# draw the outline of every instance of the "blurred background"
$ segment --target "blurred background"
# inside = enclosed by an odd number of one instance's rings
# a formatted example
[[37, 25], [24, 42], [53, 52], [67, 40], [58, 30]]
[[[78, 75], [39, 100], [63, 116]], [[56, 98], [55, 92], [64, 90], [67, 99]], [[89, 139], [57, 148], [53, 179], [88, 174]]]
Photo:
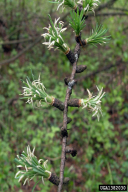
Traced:
[[[41, 73], [41, 80], [47, 89], [47, 93], [63, 101], [64, 101], [66, 90], [63, 79], [70, 76], [71, 70], [70, 64], [64, 54], [59, 51], [49, 50], [43, 45], [44, 39], [40, 34], [45, 33], [44, 27], [48, 27], [49, 23], [48, 13], [53, 19], [58, 17], [65, 22], [65, 26], [69, 29], [64, 32], [64, 40], [73, 51], [75, 44], [74, 34], [68, 23], [67, 19], [69, 15], [70, 9], [61, 10], [57, 11], [57, 5], [44, 0], [33, 0], [29, 1], [25, 0], [0, 0], [0, 192], [31, 192], [34, 185], [38, 178], [36, 178], [28, 185], [24, 186], [15, 179], [15, 174], [18, 170], [14, 161], [15, 156], [21, 153], [29, 144], [31, 148], [36, 147], [35, 155], [40, 159], [49, 160], [48, 165], [48, 169], [54, 172], [59, 176], [61, 148], [60, 127], [63, 115], [56, 108], [46, 105], [41, 108], [34, 108], [25, 101], [20, 99], [23, 85], [20, 79], [25, 80], [27, 75], [31, 80], [31, 70], [32, 70], [36, 80]], [[68, 144], [77, 150], [77, 156], [73, 158], [68, 154], [67, 157], [64, 175], [71, 178], [68, 187], [64, 189], [64, 192], [79, 192], [83, 191], [90, 192], [97, 192], [100, 184], [128, 184], [128, 85], [128, 44], [127, 40], [128, 32], [128, 0], [100, 0], [100, 4], [95, 11], [95, 18], [93, 13], [89, 13], [86, 22], [86, 26], [82, 33], [82, 38], [89, 37], [91, 29], [95, 27], [96, 23], [101, 24], [109, 30], [107, 35], [111, 35], [111, 39], [109, 43], [102, 46], [98, 45], [96, 47], [89, 45], [82, 49], [80, 58], [78, 64], [87, 65], [87, 70], [84, 72], [75, 76], [78, 81], [77, 85], [73, 88], [72, 98], [87, 98], [87, 88], [95, 95], [97, 92], [96, 85], [100, 88], [104, 88], [106, 95], [102, 100], [103, 118], [102, 116], [99, 122], [96, 118], [92, 118], [91, 114], [85, 109], [69, 107], [68, 116], [72, 118], [72, 122], [68, 126], [69, 131]], [[44, 186], [41, 182], [36, 186], [35, 191], [48, 192], [56, 192], [58, 188], [46, 180]]]

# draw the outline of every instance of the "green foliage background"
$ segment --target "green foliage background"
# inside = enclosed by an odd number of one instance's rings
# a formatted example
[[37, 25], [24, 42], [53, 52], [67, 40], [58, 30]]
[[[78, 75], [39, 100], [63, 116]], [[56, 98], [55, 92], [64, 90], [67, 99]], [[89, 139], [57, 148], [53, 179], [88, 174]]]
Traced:
[[[73, 91], [72, 98], [85, 98], [87, 95], [87, 88], [96, 94], [96, 85], [104, 88], [106, 95], [102, 102], [103, 116], [99, 122], [94, 118], [92, 118], [89, 112], [81, 109], [69, 108], [68, 114], [73, 120], [68, 126], [69, 132], [68, 143], [78, 150], [77, 157], [73, 158], [68, 155], [64, 174], [72, 179], [65, 191], [78, 192], [84, 191], [91, 192], [98, 192], [98, 184], [128, 184], [128, 111], [128, 53], [127, 36], [128, 22], [127, 24], [128, 11], [124, 10], [125, 16], [116, 15], [90, 17], [86, 21], [86, 26], [82, 33], [82, 37], [88, 37], [91, 30], [97, 22], [102, 24], [109, 30], [108, 34], [112, 36], [110, 43], [102, 47], [98, 45], [97, 48], [89, 46], [82, 50], [79, 64], [87, 65], [87, 69], [84, 73], [75, 75], [78, 82]], [[43, 44], [43, 38], [39, 43], [12, 63], [0, 66], [0, 162], [0, 192], [13, 191], [26, 192], [31, 191], [37, 178], [27, 186], [22, 187], [14, 177], [17, 169], [13, 159], [19, 154], [30, 144], [31, 148], [36, 147], [36, 154], [38, 158], [49, 159], [49, 170], [53, 171], [59, 176], [61, 148], [60, 130], [59, 126], [61, 125], [63, 115], [55, 108], [45, 105], [42, 109], [34, 108], [23, 100], [19, 99], [22, 92], [22, 83], [20, 79], [26, 79], [26, 76], [31, 77], [31, 69], [37, 79], [40, 72], [41, 79], [47, 89], [48, 94], [52, 95], [64, 102], [66, 90], [63, 80], [65, 77], [70, 75], [71, 68], [69, 63], [64, 54], [58, 51], [48, 50]], [[3, 27], [5, 36], [9, 41], [37, 37], [44, 33], [43, 27], [48, 25], [48, 12], [53, 18], [62, 17], [70, 10], [56, 12], [56, 5], [51, 4], [43, 0], [30, 1], [24, 0], [14, 1], [8, 0], [4, 1], [0, 0], [0, 5], [1, 9], [0, 16], [0, 20], [4, 21], [5, 26]], [[3, 47], [2, 43], [6, 40], [0, 32], [0, 62], [15, 56], [29, 44], [35, 40], [33, 40], [22, 43], [9, 45], [7, 53], [7, 47]], [[46, 180], [44, 185], [40, 182], [34, 191], [51, 192], [57, 191], [56, 187]], [[65, 33], [65, 40], [73, 50], [75, 43], [74, 34], [69, 25], [68, 29]], [[113, 7], [126, 10], [128, 1], [117, 0]], [[99, 13], [117, 13], [118, 9], [104, 9]], [[117, 65], [101, 72], [96, 72], [110, 65]], [[109, 2], [107, 0], [102, 0], [101, 3]], [[64, 22], [68, 23], [64, 16]]]

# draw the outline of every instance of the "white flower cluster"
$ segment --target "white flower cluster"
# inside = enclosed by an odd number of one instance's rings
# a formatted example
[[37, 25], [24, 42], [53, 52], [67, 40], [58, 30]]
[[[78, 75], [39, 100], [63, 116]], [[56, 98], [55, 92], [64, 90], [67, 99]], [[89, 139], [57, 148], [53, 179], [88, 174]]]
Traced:
[[24, 96], [23, 98], [27, 98], [28, 99], [26, 103], [32, 104], [33, 106], [33, 102], [34, 100], [37, 106], [38, 107], [42, 106], [41, 102], [46, 102], [47, 104], [49, 100], [51, 102], [48, 104], [52, 103], [52, 101], [53, 97], [50, 97], [45, 91], [45, 87], [44, 87], [43, 83], [40, 82], [40, 76], [39, 74], [38, 80], [34, 80], [33, 82], [30, 81], [28, 77], [26, 80], [27, 83], [23, 82], [27, 87], [23, 87], [23, 94], [20, 94]]
[[73, 9], [76, 9], [77, 8], [77, 4], [80, 4], [83, 8], [85, 12], [92, 11], [95, 13], [94, 10], [96, 6], [97, 8], [98, 4], [97, 3], [101, 2], [98, 0], [80, 0], [76, 2], [74, 1], [76, 0], [55, 0], [56, 3], [60, 3], [59, 4], [57, 8], [57, 11], [62, 5], [62, 10], [64, 10], [65, 6], [69, 7]]
[[99, 122], [100, 114], [102, 115], [101, 104], [101, 99], [105, 94], [105, 92], [103, 92], [103, 87], [100, 91], [98, 87], [97, 88], [97, 89], [99, 92], [97, 96], [92, 96], [92, 95], [88, 89], [87, 88], [88, 95], [88, 99], [81, 99], [81, 106], [83, 106], [83, 108], [87, 108], [89, 109], [93, 112], [95, 113], [91, 116], [95, 116], [96, 115], [98, 119]]
[[17, 157], [15, 160], [19, 165], [16, 166], [19, 168], [25, 168], [25, 170], [18, 171], [15, 176], [16, 179], [20, 179], [17, 181], [20, 182], [23, 178], [27, 178], [24, 181], [23, 185], [25, 185], [28, 180], [28, 184], [30, 180], [31, 180], [36, 176], [41, 176], [42, 178], [42, 182], [44, 183], [43, 177], [45, 178], [49, 178], [51, 176], [51, 172], [46, 170], [46, 165], [48, 161], [49, 160], [44, 161], [43, 165], [41, 167], [41, 161], [42, 163], [43, 159], [37, 160], [37, 157], [34, 155], [35, 147], [31, 153], [31, 151], [29, 145], [27, 148], [27, 154], [23, 151], [22, 155], [21, 153], [21, 158], [18, 154]]
[[[64, 22], [60, 21], [58, 20], [61, 18], [55, 19], [54, 24], [51, 19], [50, 17], [51, 25], [49, 23], [49, 27], [48, 28], [46, 27], [43, 28], [45, 29], [49, 32], [47, 33], [42, 34], [43, 37], [47, 40], [48, 40], [48, 42], [44, 42], [43, 44], [48, 45], [48, 49], [50, 50], [54, 45], [58, 50], [58, 48], [65, 51], [68, 49], [67, 45], [65, 44], [63, 39], [61, 35], [67, 28], [63, 28], [64, 24]], [[59, 21], [59, 23], [57, 22]]]
[[62, 10], [64, 10], [64, 7], [65, 5], [72, 8], [76, 8], [76, 5], [75, 0], [56, 0], [54, 1], [60, 3], [57, 8], [57, 11], [62, 5]]
[[[65, 0], [60, 1], [62, 0], [56, 0], [54, 1], [60, 3], [57, 8], [57, 10], [62, 6], [64, 5]], [[62, 7], [62, 11], [64, 8], [65, 7]]]
[[92, 11], [95, 13], [94, 11], [95, 7], [99, 6], [98, 5], [97, 3], [99, 3], [99, 0], [79, 0], [77, 3], [83, 6], [85, 12]]

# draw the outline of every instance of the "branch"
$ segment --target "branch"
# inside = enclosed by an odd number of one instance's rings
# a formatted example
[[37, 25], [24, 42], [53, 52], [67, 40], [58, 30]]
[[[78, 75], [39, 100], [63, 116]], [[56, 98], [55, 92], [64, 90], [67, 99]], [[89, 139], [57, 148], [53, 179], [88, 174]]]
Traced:
[[[54, 101], [53, 106], [59, 109], [60, 111], [64, 111], [64, 103], [59, 100], [60, 99], [55, 98]], [[75, 107], [80, 107], [79, 99], [72, 99], [68, 100], [68, 106]]]
[[[36, 35], [35, 37], [26, 39], [15, 40], [9, 41], [5, 41], [1, 43], [0, 44], [0, 45], [13, 44], [22, 43], [28, 41], [30, 41], [38, 38], [37, 37]], [[40, 37], [40, 36], [39, 35], [39, 37]]]
[[105, 8], [109, 8], [110, 7], [117, 1], [119, 0], [109, 0], [109, 1], [103, 4], [99, 5], [97, 9], [95, 9], [95, 12], [97, 12]]
[[[116, 15], [123, 16], [128, 16], [128, 14], [122, 12], [118, 12], [116, 13], [97, 13], [96, 16], [118, 16]], [[89, 15], [92, 16], [94, 15]]]
[[8, 39], [12, 36], [19, 31], [25, 27], [23, 26], [17, 26], [15, 30], [10, 33], [10, 34], [6, 36], [6, 39]]
[[[64, 136], [62, 140], [62, 150], [61, 159], [60, 174], [60, 182], [58, 188], [58, 192], [61, 192], [63, 183], [63, 181], [64, 175], [63, 177], [64, 172], [65, 160], [66, 148], [67, 136]], [[62, 132], [62, 131], [66, 130], [67, 132], [67, 119], [68, 105], [68, 101], [70, 97], [72, 90], [72, 88], [68, 86], [66, 93], [66, 96], [64, 106], [63, 124], [63, 126], [61, 130], [61, 134]], [[73, 64], [73, 67], [70, 79], [71, 83], [73, 81], [75, 76], [77, 63], [77, 59]], [[80, 46], [81, 45], [77, 44], [75, 50], [75, 54], [77, 54], [77, 56], [80, 49]]]
[[128, 12], [128, 9], [121, 8], [117, 7], [113, 7], [109, 9], [115, 10], [124, 11], [124, 12]]
[[5, 60], [0, 63], [0, 66], [7, 64], [8, 64], [15, 61], [17, 59], [23, 54], [26, 52], [38, 43], [42, 38], [43, 37], [38, 37], [34, 42], [29, 45], [19, 53], [15, 56], [9, 59]]

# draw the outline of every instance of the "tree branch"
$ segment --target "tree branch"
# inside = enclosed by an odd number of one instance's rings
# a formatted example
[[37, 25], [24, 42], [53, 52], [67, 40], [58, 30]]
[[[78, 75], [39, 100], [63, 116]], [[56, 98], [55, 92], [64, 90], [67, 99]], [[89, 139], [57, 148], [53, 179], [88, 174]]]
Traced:
[[[96, 16], [118, 16], [116, 15], [123, 16], [128, 16], [126, 13], [122, 12], [116, 12], [114, 13], [97, 13]], [[92, 16], [94, 15], [89, 15]]]
[[[64, 172], [65, 162], [66, 146], [67, 138], [65, 135], [62, 140], [62, 150], [61, 159], [60, 174], [60, 182], [58, 188], [58, 192], [61, 192], [63, 183], [64, 175], [63, 177]], [[61, 130], [61, 131], [64, 130], [68, 131], [67, 130], [67, 119], [68, 105], [68, 101], [70, 97], [72, 91], [71, 87], [68, 86], [66, 93], [66, 96], [64, 106], [63, 122], [63, 126]], [[75, 76], [77, 63], [77, 60], [76, 60], [73, 65], [72, 73], [71, 74], [70, 81], [73, 81]], [[80, 48], [80, 45], [78, 44], [77, 43], [75, 50], [75, 54], [79, 55], [78, 54]]]
[[99, 5], [97, 9], [94, 11], [97, 12], [105, 8], [111, 7], [116, 1], [119, 1], [117, 0], [109, 0], [109, 1], [103, 4]]
[[[60, 111], [64, 111], [64, 103], [58, 99], [56, 97], [54, 100], [53, 106], [59, 109]], [[68, 101], [68, 106], [75, 107], [80, 107], [79, 100], [80, 99], [71, 99], [69, 100]]]
[[117, 7], [113, 7], [109, 9], [115, 10], [124, 11], [124, 12], [128, 12], [128, 9], [121, 8]]
[[[13, 44], [21, 43], [34, 40], [35, 39], [37, 39], [37, 36], [34, 37], [26, 39], [15, 40], [9, 41], [5, 41], [1, 43], [0, 44], [0, 45]], [[40, 37], [40, 36], [39, 35], [39, 37]]]
[[0, 63], [0, 66], [14, 62], [15, 60], [19, 58], [19, 57], [30, 49], [38, 43], [42, 38], [43, 37], [38, 37], [34, 42], [29, 45], [19, 53], [15, 56], [9, 59], [5, 60]]

